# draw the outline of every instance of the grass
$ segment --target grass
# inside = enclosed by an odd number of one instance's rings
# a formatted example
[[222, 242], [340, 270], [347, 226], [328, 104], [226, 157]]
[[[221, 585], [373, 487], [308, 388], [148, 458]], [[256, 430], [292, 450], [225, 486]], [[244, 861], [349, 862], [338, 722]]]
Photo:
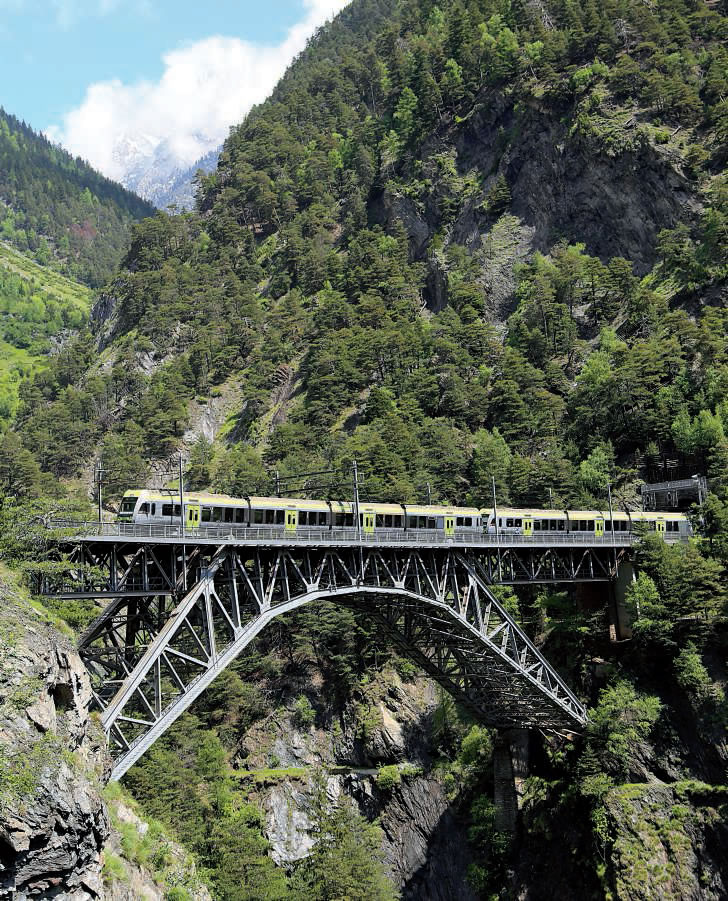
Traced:
[[29, 281], [37, 283], [38, 287], [55, 299], [61, 302], [71, 302], [84, 312], [88, 312], [92, 298], [92, 291], [87, 287], [35, 262], [7, 244], [0, 242], [0, 266], [16, 274]]
[[[0, 242], [0, 269], [6, 270], [27, 283], [32, 288], [32, 296], [40, 298], [44, 303], [56, 304], [65, 310], [76, 313], [79, 321], [86, 321], [90, 310], [93, 296], [89, 288], [66, 278], [53, 270], [41, 266], [8, 245]], [[20, 312], [24, 306], [14, 306], [15, 301], [9, 301], [9, 307], [0, 316], [0, 420], [11, 418], [17, 408], [19, 384], [25, 379], [30, 377], [45, 365], [47, 352], [35, 350], [30, 346], [26, 347], [16, 346], [6, 340], [3, 328], [3, 317], [12, 322], [14, 310]], [[3, 299], [0, 295], [0, 307]]]

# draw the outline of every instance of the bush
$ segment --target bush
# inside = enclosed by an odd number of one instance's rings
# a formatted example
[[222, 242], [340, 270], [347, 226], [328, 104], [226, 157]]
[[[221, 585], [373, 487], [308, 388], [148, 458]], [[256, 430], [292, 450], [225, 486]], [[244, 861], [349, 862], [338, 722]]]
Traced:
[[707, 670], [702, 662], [701, 657], [694, 644], [690, 641], [679, 653], [674, 662], [674, 669], [677, 682], [687, 693], [702, 699], [710, 692], [711, 680]]
[[307, 697], [303, 695], [298, 698], [294, 704], [293, 713], [293, 720], [295, 725], [300, 728], [307, 729], [313, 725], [315, 718], [315, 711]]
[[380, 768], [376, 778], [376, 782], [379, 789], [383, 791], [390, 791], [401, 782], [401, 774], [398, 765], [389, 765]]

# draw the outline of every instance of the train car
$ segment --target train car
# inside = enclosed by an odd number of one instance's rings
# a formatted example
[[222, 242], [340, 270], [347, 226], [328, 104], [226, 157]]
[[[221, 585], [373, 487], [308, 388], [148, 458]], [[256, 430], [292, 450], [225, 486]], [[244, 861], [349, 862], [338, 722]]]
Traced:
[[[359, 506], [359, 528], [366, 534], [389, 531], [421, 533], [442, 533], [446, 536], [481, 534], [515, 534], [531, 537], [547, 532], [592, 534], [596, 537], [627, 532], [655, 531], [673, 538], [692, 535], [689, 519], [680, 513], [603, 511], [597, 510], [552, 510], [521, 508], [478, 509], [439, 505], [381, 504], [362, 502]], [[228, 528], [232, 531], [252, 527], [280, 528], [284, 533], [356, 528], [354, 504], [347, 501], [248, 496], [241, 498], [197, 491], [184, 496], [184, 523], [187, 530]], [[158, 525], [180, 525], [180, 501], [174, 492], [131, 490], [124, 495], [118, 515], [118, 521]]]
[[684, 514], [676, 513], [644, 511], [629, 512], [601, 510], [548, 510], [513, 508], [498, 508], [496, 512], [492, 510], [482, 511], [483, 516], [487, 516], [487, 529], [488, 533], [517, 534], [532, 536], [545, 532], [592, 534], [596, 537], [602, 537], [606, 534], [635, 533], [642, 531], [653, 531], [673, 537], [689, 537], [692, 533], [690, 522]]

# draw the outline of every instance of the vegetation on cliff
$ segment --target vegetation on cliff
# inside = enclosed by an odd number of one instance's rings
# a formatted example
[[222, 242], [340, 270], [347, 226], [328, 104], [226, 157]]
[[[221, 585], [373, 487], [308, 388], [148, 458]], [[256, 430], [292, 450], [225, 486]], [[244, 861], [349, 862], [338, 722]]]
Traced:
[[[629, 591], [635, 633], [629, 646], [609, 644], [605, 614], [554, 591], [520, 592], [510, 606], [593, 709], [587, 734], [570, 746], [534, 739], [520, 841], [511, 846], [498, 831], [492, 803], [492, 735], [468, 723], [442, 698], [429, 736], [443, 782], [471, 824], [472, 884], [484, 897], [511, 890], [536, 899], [583, 886], [582, 897], [720, 896], [726, 885], [726, 572], [728, 561], [728, 326], [726, 313], [728, 20], [719, 6], [690, 0], [639, 1], [356, 0], [302, 53], [275, 91], [226, 141], [217, 171], [200, 179], [197, 211], [176, 216], [159, 213], [136, 226], [123, 266], [95, 311], [95, 336], [82, 332], [21, 387], [12, 428], [0, 440], [0, 477], [8, 554], [27, 558], [27, 539], [12, 525], [52, 480], [74, 478], [97, 456], [108, 470], [108, 499], [149, 478], [218, 399], [226, 416], [213, 441], [188, 439], [188, 485], [238, 493], [271, 491], [273, 471], [339, 470], [330, 493], [343, 492], [351, 459], [361, 464], [363, 496], [378, 500], [490, 503], [492, 478], [502, 503], [604, 507], [609, 483], [618, 506], [634, 505], [637, 480], [704, 471], [712, 480], [697, 542], [672, 549], [648, 539], [640, 550], [640, 576]], [[261, 834], [260, 812], [234, 780], [241, 734], [269, 714], [274, 680], [314, 658], [327, 683], [356, 701], [362, 737], [377, 730], [364, 687], [365, 673], [392, 661], [347, 614], [328, 610], [290, 619], [276, 635], [276, 652], [251, 655], [150, 751], [128, 780], [148, 811], [174, 828], [206, 865], [221, 898], [281, 897], [288, 890], [334, 898], [349, 891], [347, 860], [372, 859], [373, 832], [351, 819], [356, 854], [333, 821], [320, 834], [340, 837], [289, 876], [274, 867]], [[380, 872], [375, 865], [364, 884], [375, 898]], [[381, 791], [396, 789], [396, 777], [383, 774]], [[303, 701], [296, 716], [311, 719]]]

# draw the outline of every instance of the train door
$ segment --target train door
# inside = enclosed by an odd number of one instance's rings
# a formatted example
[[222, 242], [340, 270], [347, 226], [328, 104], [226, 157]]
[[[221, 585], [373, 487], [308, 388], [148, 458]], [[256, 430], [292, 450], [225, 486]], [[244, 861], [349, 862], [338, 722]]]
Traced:
[[298, 518], [298, 511], [294, 509], [289, 509], [285, 511], [285, 532], [295, 532], [297, 528]]
[[605, 524], [603, 517], [597, 517], [595, 520], [595, 537], [600, 538], [604, 536]]
[[533, 517], [524, 517], [522, 525], [522, 534], [527, 537], [532, 537], [533, 533]]
[[655, 521], [655, 529], [658, 534], [662, 534], [664, 536], [666, 532], [666, 521], [662, 518], [658, 517]]
[[185, 525], [187, 529], [197, 529], [200, 525], [200, 521], [201, 509], [200, 504], [190, 503], [186, 505], [186, 516]]
[[444, 531], [447, 536], [453, 536], [455, 531], [455, 516], [449, 513], [444, 516]]
[[368, 534], [372, 534], [374, 532], [375, 524], [375, 514], [372, 512], [362, 512], [362, 526], [364, 533]]

